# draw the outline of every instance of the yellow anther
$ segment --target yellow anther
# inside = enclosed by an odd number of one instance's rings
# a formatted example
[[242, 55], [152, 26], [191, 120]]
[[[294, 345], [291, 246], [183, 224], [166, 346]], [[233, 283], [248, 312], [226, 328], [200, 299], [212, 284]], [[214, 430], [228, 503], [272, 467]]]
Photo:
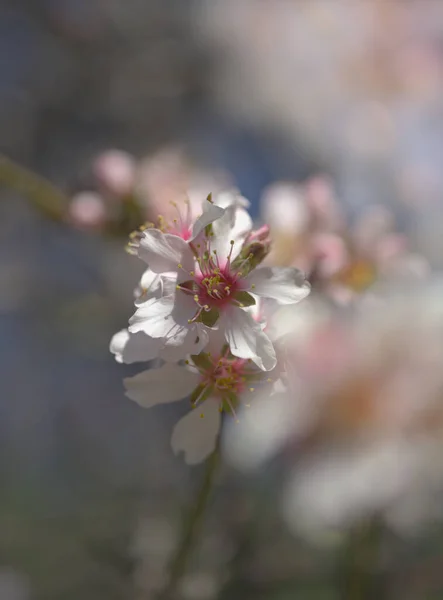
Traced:
[[217, 250], [214, 249], [213, 252], [216, 256], [217, 253]]
[[183, 267], [184, 266], [180, 263], [178, 263], [177, 267], [178, 269], [182, 269]]
[[255, 289], [256, 287], [255, 283], [254, 285], [253, 283], [251, 286], [251, 289]]
[[204, 418], [204, 414], [202, 412], [200, 415], [200, 418]]
[[188, 273], [192, 276], [195, 276], [195, 272], [194, 271], [190, 271], [190, 273]]
[[230, 244], [233, 245], [234, 245], [235, 241], [234, 240], [230, 240]]
[[185, 364], [189, 365], [190, 363], [190, 361], [189, 360], [185, 360]]
[[273, 381], [272, 378], [267, 378], [267, 382], [269, 382], [269, 383]]
[[178, 223], [178, 220], [177, 219], [173, 219], [173, 223], [176, 224]]
[[198, 303], [199, 299], [198, 295], [194, 295], [193, 298], [196, 303], [197, 301]]
[[250, 387], [249, 390], [250, 392], [254, 392], [255, 390], [255, 388], [254, 387]]

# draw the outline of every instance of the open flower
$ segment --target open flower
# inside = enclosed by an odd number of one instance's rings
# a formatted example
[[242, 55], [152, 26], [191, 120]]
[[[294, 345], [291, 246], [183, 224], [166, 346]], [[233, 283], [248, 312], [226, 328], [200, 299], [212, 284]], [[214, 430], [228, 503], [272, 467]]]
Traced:
[[[266, 227], [254, 233], [240, 233], [237, 221], [238, 208], [233, 203], [225, 209], [210, 206], [197, 222], [203, 222], [204, 226], [194, 225], [192, 241], [187, 241], [177, 235], [164, 233], [155, 229], [147, 229], [137, 241], [137, 255], [145, 260], [153, 271], [163, 272], [164, 292], [160, 299], [151, 299], [140, 305], [130, 321], [129, 332], [134, 333], [143, 332], [152, 337], [167, 339], [194, 328], [198, 322], [209, 328], [216, 328], [223, 333], [233, 355], [245, 359], [252, 359], [263, 371], [275, 368], [276, 357], [272, 342], [246, 308], [255, 304], [255, 296], [270, 298], [282, 304], [294, 304], [309, 295], [310, 287], [299, 269], [270, 267], [256, 268], [269, 251], [269, 232]], [[212, 209], [224, 210], [223, 216], [217, 218], [218, 213]]]
[[203, 460], [214, 450], [221, 425], [223, 411], [235, 417], [240, 404], [249, 405], [254, 396], [254, 392], [257, 386], [273, 386], [273, 381], [250, 360], [240, 359], [231, 354], [226, 344], [222, 349], [213, 339], [210, 347], [218, 348], [217, 352], [203, 352], [197, 356], [193, 356], [182, 365], [165, 363], [162, 367], [145, 371], [131, 378], [125, 379], [126, 395], [140, 405], [147, 408], [158, 404], [169, 403], [188, 397], [192, 410], [179, 421], [173, 431], [171, 442], [175, 453], [184, 452], [186, 463], [195, 464]]

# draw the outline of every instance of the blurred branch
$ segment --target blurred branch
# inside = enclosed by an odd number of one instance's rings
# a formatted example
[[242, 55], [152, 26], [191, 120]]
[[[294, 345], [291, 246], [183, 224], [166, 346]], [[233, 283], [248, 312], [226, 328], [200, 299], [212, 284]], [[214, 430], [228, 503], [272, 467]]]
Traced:
[[213, 486], [215, 475], [220, 462], [220, 453], [219, 448], [221, 435], [219, 434], [216, 448], [206, 462], [205, 471], [202, 483], [188, 516], [185, 521], [180, 542], [179, 542], [176, 553], [173, 557], [171, 562], [168, 583], [160, 596], [161, 600], [171, 600], [175, 597], [178, 585], [184, 573], [194, 545], [198, 531], [203, 520]]
[[357, 525], [349, 532], [342, 557], [341, 569], [339, 565], [339, 587], [341, 591], [340, 597], [344, 600], [371, 600], [376, 597], [381, 600], [384, 596], [379, 564], [380, 560], [380, 552], [383, 528], [382, 524], [375, 518]]
[[58, 222], [65, 220], [69, 200], [56, 186], [41, 176], [17, 164], [5, 156], [0, 155], [0, 185], [14, 190], [27, 198], [34, 206], [38, 210], [47, 217]]

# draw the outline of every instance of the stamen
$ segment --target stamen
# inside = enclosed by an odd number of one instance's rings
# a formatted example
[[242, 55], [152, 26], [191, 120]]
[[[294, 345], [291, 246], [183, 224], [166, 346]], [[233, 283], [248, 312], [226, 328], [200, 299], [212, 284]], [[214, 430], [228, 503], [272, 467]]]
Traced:
[[227, 258], [227, 262], [228, 268], [230, 267], [230, 263], [233, 250], [233, 249], [235, 242], [234, 240], [230, 240], [230, 243], [231, 247]]

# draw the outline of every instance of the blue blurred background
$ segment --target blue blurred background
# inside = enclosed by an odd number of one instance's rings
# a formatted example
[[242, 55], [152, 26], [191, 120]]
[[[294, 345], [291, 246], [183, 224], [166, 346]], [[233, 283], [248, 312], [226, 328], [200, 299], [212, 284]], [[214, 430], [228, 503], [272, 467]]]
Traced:
[[[120, 148], [140, 158], [178, 143], [201, 169], [224, 169], [252, 204], [250, 213], [258, 219], [262, 189], [276, 180], [302, 181], [318, 172], [331, 175], [342, 203], [352, 216], [367, 204], [382, 203], [393, 209], [415, 245], [437, 267], [441, 265], [441, 194], [443, 190], [443, 3], [439, 0], [216, 0], [212, 1], [110, 0], [1, 0], [0, 5], [0, 152], [49, 179], [68, 196], [91, 185], [91, 162], [107, 148]], [[110, 238], [48, 220], [24, 196], [3, 185], [0, 206], [0, 388], [0, 600], [148, 599], [161, 578], [164, 558], [173, 542], [179, 515], [176, 498], [188, 498], [201, 470], [187, 468], [169, 450], [170, 429], [183, 408], [176, 406], [145, 412], [124, 397], [122, 378], [138, 370], [116, 364], [107, 350], [112, 333], [125, 326], [132, 309], [132, 292], [143, 266], [124, 252], [125, 236]], [[188, 598], [339, 598], [330, 579], [331, 556], [295, 543], [279, 520], [271, 492], [280, 470], [275, 466], [259, 484], [225, 473], [200, 556], [204, 563], [182, 594]], [[423, 577], [436, 595], [423, 596], [418, 580], [407, 594], [400, 574], [395, 570], [389, 598], [438, 598], [441, 576], [430, 566]], [[423, 554], [423, 548], [410, 545], [402, 564]], [[432, 556], [440, 556], [443, 538], [432, 539]], [[228, 565], [233, 583], [225, 584]]]

